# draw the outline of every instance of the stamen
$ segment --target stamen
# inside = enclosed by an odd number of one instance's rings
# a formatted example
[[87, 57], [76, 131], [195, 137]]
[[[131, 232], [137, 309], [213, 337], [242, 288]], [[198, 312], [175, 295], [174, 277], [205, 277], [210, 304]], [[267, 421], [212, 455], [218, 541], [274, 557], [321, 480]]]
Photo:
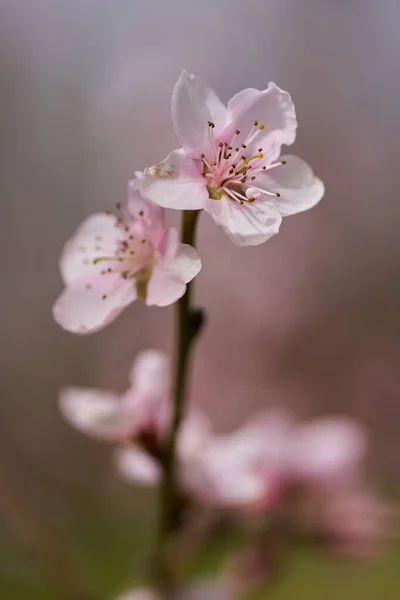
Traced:
[[280, 197], [282, 195], [278, 192], [272, 192], [259, 187], [254, 186], [254, 188], [252, 185], [251, 190], [255, 190], [263, 194], [270, 196], [276, 197]]
[[123, 257], [110, 256], [107, 256], [103, 257], [98, 257], [92, 260], [93, 265], [95, 265], [100, 262], [103, 261], [116, 261], [123, 262], [124, 260], [128, 260], [128, 258], [127, 257], [123, 258]]
[[244, 202], [248, 202], [248, 198], [235, 190], [229, 190], [229, 188], [225, 187], [221, 188], [232, 197], [232, 198], [237, 200], [240, 199]]

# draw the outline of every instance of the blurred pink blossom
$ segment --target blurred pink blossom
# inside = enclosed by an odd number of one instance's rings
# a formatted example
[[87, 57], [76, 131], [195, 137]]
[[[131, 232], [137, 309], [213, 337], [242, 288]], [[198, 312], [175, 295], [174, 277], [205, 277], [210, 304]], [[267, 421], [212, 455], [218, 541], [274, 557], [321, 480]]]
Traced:
[[77, 429], [91, 437], [112, 442], [132, 440], [142, 442], [145, 446], [157, 444], [164, 433], [170, 420], [170, 373], [168, 357], [163, 353], [156, 350], [147, 350], [138, 355], [133, 364], [129, 379], [131, 384], [128, 390], [120, 396], [114, 392], [88, 388], [69, 387], [63, 390], [60, 395], [60, 409], [65, 419]]
[[195, 277], [201, 268], [201, 259], [193, 247], [179, 242], [177, 229], [165, 227], [163, 209], [152, 204], [140, 195], [138, 178], [129, 183], [129, 200], [123, 207], [117, 205], [120, 215], [116, 217], [110, 214], [94, 214], [86, 219], [73, 237], [64, 247], [60, 261], [60, 270], [66, 287], [54, 305], [53, 314], [56, 321], [64, 328], [74, 333], [87, 334], [103, 328], [117, 317], [125, 307], [138, 298], [143, 299], [147, 305], [165, 306], [175, 302], [185, 293], [187, 283]]
[[246, 89], [235, 95], [225, 106], [211, 88], [198, 77], [183, 71], [174, 89], [172, 97], [172, 117], [174, 128], [182, 148], [175, 150], [162, 162], [146, 170], [142, 180], [142, 190], [154, 202], [169, 209], [205, 209], [237, 245], [258, 245], [278, 233], [283, 217], [309, 209], [316, 205], [324, 195], [324, 186], [305, 162], [294, 156], [280, 156], [282, 144], [290, 145], [295, 141], [297, 124], [295, 109], [289, 94], [271, 82], [266, 90]]

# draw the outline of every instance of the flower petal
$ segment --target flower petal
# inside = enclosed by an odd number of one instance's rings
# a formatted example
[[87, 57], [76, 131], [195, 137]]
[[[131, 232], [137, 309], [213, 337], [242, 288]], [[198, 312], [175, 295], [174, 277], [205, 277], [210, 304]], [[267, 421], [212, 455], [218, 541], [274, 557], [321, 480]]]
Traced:
[[179, 276], [174, 273], [169, 272], [169, 270], [161, 265], [158, 265], [153, 271], [153, 272], [147, 286], [147, 293], [145, 302], [149, 306], [157, 306], [162, 307], [172, 304], [182, 297], [186, 290], [186, 284]]
[[135, 360], [132, 367], [129, 378], [131, 383], [134, 387], [135, 392], [140, 393], [149, 393], [157, 392], [168, 393], [170, 385], [170, 362], [167, 356], [164, 352], [157, 350], [146, 350], [138, 355]]
[[127, 481], [140, 484], [151, 487], [157, 485], [161, 478], [161, 471], [160, 467], [154, 458], [138, 447], [134, 446], [130, 446], [117, 451], [116, 456], [116, 465], [119, 472]]
[[121, 402], [119, 396], [112, 392], [87, 388], [72, 387], [61, 390], [59, 404], [62, 415], [67, 421], [77, 429], [93, 438], [111, 441], [116, 441], [124, 438], [129, 429], [129, 425], [124, 418], [121, 409]]
[[171, 152], [165, 160], [158, 164], [145, 170], [145, 172], [141, 180], [141, 185], [142, 193], [157, 205], [167, 208], [178, 209], [192, 209], [194, 210], [203, 208], [208, 198], [208, 193], [202, 177], [201, 162], [190, 158], [182, 148]]
[[178, 454], [181, 461], [190, 462], [197, 459], [199, 456], [206, 448], [211, 439], [211, 423], [207, 416], [199, 410], [192, 410], [186, 418], [179, 432], [178, 449]]
[[122, 311], [128, 305], [137, 298], [136, 288], [132, 281], [124, 280], [120, 274], [109, 273], [86, 279], [81, 279], [66, 286], [53, 307], [53, 315], [55, 320], [65, 329], [74, 333], [87, 334], [100, 330], [115, 319]]
[[166, 231], [165, 222], [165, 209], [146, 198], [142, 195], [140, 182], [142, 178], [142, 173], [139, 180], [138, 178], [130, 180], [128, 184], [128, 196], [127, 209], [130, 219], [134, 219], [136, 234], [141, 235], [150, 240], [154, 248], [161, 250], [165, 244]]
[[273, 203], [259, 199], [252, 203], [247, 203], [241, 204], [224, 196], [219, 200], [209, 199], [205, 210], [210, 213], [214, 220], [220, 225], [231, 240], [236, 244], [241, 246], [252, 245], [257, 245], [266, 241], [279, 232], [279, 230], [282, 219], [275, 207]]
[[292, 155], [282, 156], [282, 159], [287, 163], [257, 176], [258, 185], [263, 188], [272, 191], [280, 193], [280, 197], [272, 200], [280, 215], [284, 217], [304, 211], [313, 207], [320, 201], [324, 194], [324, 184], [314, 173], [309, 165], [301, 159]]
[[[295, 109], [289, 93], [282, 90], [271, 82], [266, 90], [246, 89], [235, 95], [228, 103], [228, 119], [230, 123], [226, 129], [236, 129], [240, 131], [240, 135], [235, 135], [234, 144], [238, 145], [245, 143], [247, 147], [246, 154], [251, 155], [256, 153], [261, 147], [266, 164], [275, 160], [280, 154], [282, 144], [291, 145], [295, 140], [297, 124]], [[247, 143], [246, 139], [251, 131], [258, 132], [255, 138]], [[257, 120], [257, 127], [253, 126]]]
[[200, 78], [184, 70], [174, 88], [172, 99], [172, 118], [175, 131], [180, 143], [190, 156], [199, 158], [201, 153], [209, 150], [210, 136], [208, 122], [213, 122], [215, 126], [213, 130], [214, 135], [218, 135], [219, 131], [224, 127], [226, 122], [227, 110], [212, 88]]
[[115, 251], [115, 247], [120, 234], [115, 226], [116, 220], [114, 216], [103, 213], [96, 213], [85, 219], [77, 230], [75, 234], [65, 245], [63, 249], [60, 261], [60, 271], [65, 284], [69, 284], [82, 278], [83, 277], [88, 278], [99, 273], [103, 267], [102, 263], [93, 264], [93, 260], [100, 255], [114, 255]]
[[179, 242], [179, 236], [178, 231], [174, 228], [170, 228], [168, 232], [165, 254], [163, 265], [171, 275], [175, 275], [186, 283], [190, 282], [199, 272], [201, 269], [201, 258], [195, 249], [191, 246], [187, 244], [183, 244]]
[[288, 460], [289, 474], [298, 479], [309, 481], [332, 483], [347, 479], [349, 475], [354, 475], [366, 451], [367, 442], [365, 432], [359, 424], [349, 419], [332, 417], [318, 419], [313, 422], [298, 427], [288, 439]]
[[201, 268], [201, 260], [195, 249], [186, 244], [181, 244], [178, 240], [178, 231], [174, 228], [170, 228], [168, 232], [164, 257], [161, 257], [159, 263], [154, 269], [147, 287], [146, 304], [149, 305], [166, 306], [175, 302], [185, 293], [187, 283], [189, 282], [197, 275]]

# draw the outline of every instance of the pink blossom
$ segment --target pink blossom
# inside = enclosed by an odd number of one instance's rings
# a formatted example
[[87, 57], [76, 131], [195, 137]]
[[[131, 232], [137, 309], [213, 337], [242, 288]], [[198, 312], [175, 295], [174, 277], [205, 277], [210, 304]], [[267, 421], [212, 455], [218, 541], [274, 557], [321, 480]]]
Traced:
[[270, 505], [275, 499], [281, 485], [280, 470], [280, 462], [284, 437], [290, 424], [284, 413], [273, 411], [266, 422], [263, 415], [231, 433], [212, 436], [201, 454], [187, 467], [186, 484], [203, 502], [213, 505], [228, 506], [240, 509], [260, 509]]
[[[199, 411], [190, 413], [183, 424], [179, 434], [177, 454], [179, 467], [179, 478], [181, 490], [196, 501], [212, 506], [246, 509], [264, 506], [270, 503], [276, 494], [277, 479], [271, 471], [267, 474], [263, 464], [263, 459], [268, 450], [268, 446], [265, 442], [265, 431], [262, 438], [253, 430], [235, 432], [227, 435], [217, 435], [213, 433], [206, 417]], [[117, 468], [124, 478], [134, 483], [143, 483], [142, 468], [143, 458], [138, 456], [138, 449], [127, 447], [118, 450], [116, 457]], [[149, 483], [157, 484], [162, 474], [155, 459], [146, 456], [146, 463], [152, 476], [148, 479]]]
[[73, 387], [64, 389], [60, 395], [60, 409], [65, 419], [77, 429], [91, 437], [111, 442], [131, 440], [141, 441], [146, 445], [157, 443], [164, 433], [169, 423], [170, 417], [170, 376], [168, 359], [164, 353], [154, 350], [148, 350], [138, 355], [133, 365], [130, 376], [130, 388], [120, 396], [114, 392], [88, 388], [81, 388]]
[[281, 156], [281, 145], [291, 145], [295, 140], [297, 124], [294, 106], [289, 94], [271, 82], [266, 90], [246, 89], [235, 95], [225, 106], [211, 88], [199, 78], [183, 71], [174, 89], [172, 97], [172, 117], [175, 131], [182, 147], [174, 151], [162, 162], [146, 170], [141, 181], [143, 191], [155, 203], [169, 209], [205, 209], [237, 245], [258, 245], [278, 233], [282, 218], [311, 208], [319, 202], [324, 193], [324, 186], [304, 161], [294, 156]]
[[[181, 484], [183, 489], [188, 490], [188, 483], [187, 479], [195, 468], [197, 457], [202, 454], [210, 438], [210, 427], [207, 418], [199, 411], [193, 411], [186, 419], [183, 424], [179, 433], [178, 446], [177, 452], [179, 464]], [[135, 445], [128, 445], [117, 450], [115, 458], [117, 470], [128, 481], [135, 484], [148, 485], [157, 485], [161, 479], [161, 468], [157, 459]]]
[[175, 302], [184, 294], [187, 285], [201, 269], [201, 261], [196, 251], [190, 246], [179, 242], [177, 229], [165, 227], [163, 209], [154, 205], [141, 195], [139, 189], [139, 179], [130, 181], [128, 201], [124, 207], [117, 206], [119, 216], [98, 213], [87, 218], [64, 248], [60, 261], [60, 270], [66, 287], [54, 305], [53, 314], [56, 321], [64, 328], [74, 333], [85, 334], [100, 330], [116, 318], [126, 306], [138, 298], [143, 299], [148, 306], [165, 306]]

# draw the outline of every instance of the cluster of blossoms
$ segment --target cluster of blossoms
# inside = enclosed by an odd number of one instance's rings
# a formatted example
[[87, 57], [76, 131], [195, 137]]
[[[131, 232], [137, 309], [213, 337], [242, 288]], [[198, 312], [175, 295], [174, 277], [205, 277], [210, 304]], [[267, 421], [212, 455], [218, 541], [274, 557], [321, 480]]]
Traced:
[[[189, 414], [180, 431], [177, 452], [180, 491], [183, 499], [191, 501], [192, 505], [228, 510], [238, 520], [256, 519], [261, 529], [276, 514], [284, 525], [285, 535], [308, 540], [337, 553], [348, 556], [366, 556], [375, 554], [390, 533], [389, 521], [392, 510], [366, 486], [362, 469], [367, 448], [367, 438], [362, 426], [347, 417], [333, 416], [302, 423], [286, 410], [266, 410], [232, 433], [215, 434], [206, 416], [199, 411]], [[120, 396], [108, 391], [80, 388], [67, 388], [61, 393], [60, 406], [64, 417], [76, 428], [93, 438], [117, 444], [115, 458], [118, 471], [128, 481], [140, 485], [151, 486], [159, 483], [162, 470], [162, 444], [171, 420], [173, 406], [171, 394], [169, 360], [163, 353], [154, 350], [141, 353], [136, 359], [131, 370], [129, 389]], [[269, 547], [256, 545], [237, 559], [248, 569], [248, 563], [257, 560], [257, 573], [243, 574], [242, 580], [261, 578], [267, 576], [274, 558]], [[228, 572], [226, 586], [233, 591], [239, 585]], [[230, 573], [239, 572], [237, 566]]]
[[185, 293], [186, 286], [200, 271], [202, 261], [193, 247], [179, 242], [177, 230], [165, 226], [163, 207], [181, 210], [206, 210], [223, 229], [232, 241], [241, 246], [260, 244], [278, 233], [283, 217], [309, 209], [319, 202], [324, 193], [324, 186], [305, 162], [294, 156], [281, 156], [281, 146], [294, 143], [297, 124], [294, 105], [289, 94], [271, 83], [265, 91], [247, 89], [234, 96], [226, 107], [211, 88], [199, 78], [184, 71], [175, 86], [172, 98], [172, 117], [175, 130], [182, 147], [174, 151], [162, 162], [139, 173], [129, 184], [127, 203], [117, 205], [117, 214], [96, 214], [88, 217], [65, 247], [60, 262], [61, 273], [66, 287], [53, 308], [54, 317], [62, 327], [75, 333], [85, 334], [99, 330], [117, 317], [124, 308], [140, 297], [147, 305], [164, 306], [174, 303]]
[[[289, 94], [271, 83], [266, 90], [247, 89], [234, 96], [225, 107], [212, 89], [198, 77], [182, 72], [172, 95], [172, 119], [181, 146], [158, 164], [138, 174], [129, 184], [127, 202], [117, 205], [116, 213], [96, 214], [87, 218], [63, 250], [60, 265], [65, 288], [52, 309], [57, 322], [72, 333], [87, 334], [101, 329], [115, 319], [134, 300], [141, 299], [149, 306], [166, 306], [181, 299], [189, 283], [201, 270], [201, 259], [193, 247], [179, 241], [177, 229], [165, 226], [164, 208], [207, 212], [236, 245], [259, 245], [278, 233], [283, 217], [306, 210], [317, 204], [324, 194], [324, 186], [304, 161], [292, 155], [281, 155], [281, 146], [294, 143], [297, 124], [294, 106]], [[308, 539], [347, 556], [372, 554], [387, 535], [388, 508], [364, 484], [362, 469], [367, 443], [364, 431], [357, 423], [345, 417], [320, 418], [304, 424], [282, 409], [265, 411], [231, 434], [215, 434], [208, 419], [200, 410], [189, 412], [178, 432], [176, 448], [176, 477], [181, 504], [217, 510], [241, 520], [256, 519], [261, 532], [276, 517], [287, 537]], [[115, 464], [121, 475], [129, 481], [148, 486], [158, 485], [165, 473], [165, 448], [175, 411], [169, 358], [161, 351], [149, 350], [137, 356], [129, 376], [130, 388], [122, 395], [96, 389], [68, 388], [61, 392], [60, 408], [67, 421], [87, 435], [116, 445]], [[237, 559], [222, 582], [183, 593], [178, 598], [231, 598], [242, 592], [243, 581], [256, 581], [267, 574], [275, 558], [269, 545], [257, 543]], [[121, 600], [156, 600], [159, 593], [144, 589], [126, 594]], [[232, 574], [243, 573], [239, 583]]]

